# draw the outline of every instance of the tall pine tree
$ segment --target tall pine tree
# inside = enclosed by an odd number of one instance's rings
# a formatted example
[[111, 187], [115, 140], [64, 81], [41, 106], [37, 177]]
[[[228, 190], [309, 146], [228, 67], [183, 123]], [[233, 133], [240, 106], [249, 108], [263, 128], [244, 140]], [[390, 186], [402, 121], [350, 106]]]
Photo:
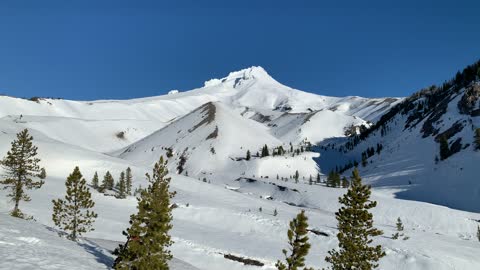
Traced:
[[126, 170], [125, 176], [126, 180], [126, 194], [128, 195], [132, 195], [132, 178], [133, 180], [132, 172], [130, 167], [129, 166]]
[[332, 264], [332, 270], [356, 269], [369, 270], [379, 267], [377, 261], [385, 255], [380, 245], [374, 246], [370, 246], [373, 237], [381, 235], [381, 231], [373, 227], [373, 215], [368, 211], [376, 206], [376, 201], [370, 201], [371, 187], [367, 185], [363, 185], [357, 169], [355, 168], [352, 174], [350, 187], [345, 195], [339, 198], [339, 202], [343, 205], [336, 214], [339, 232], [337, 235], [339, 242], [339, 250], [330, 250], [326, 261]]
[[117, 197], [120, 198], [126, 198], [126, 185], [125, 172], [121, 172], [118, 184], [118, 193]]
[[87, 186], [86, 181], [83, 177], [78, 167], [75, 167], [72, 173], [68, 177], [65, 184], [66, 186], [66, 194], [64, 199], [52, 200], [53, 204], [53, 211], [52, 218], [56, 226], [60, 227], [63, 230], [69, 232], [69, 238], [75, 241], [82, 234], [93, 230], [92, 226], [97, 214], [91, 210], [95, 204], [91, 198], [91, 194]]
[[92, 179], [92, 183], [91, 184], [94, 189], [98, 190], [99, 188], [99, 180], [98, 173], [95, 171], [94, 175]]
[[3, 189], [11, 189], [7, 196], [14, 202], [14, 208], [11, 212], [11, 216], [23, 218], [24, 216], [19, 208], [20, 201], [30, 201], [31, 199], [26, 192], [26, 190], [36, 189], [40, 188], [44, 184], [43, 180], [36, 181], [32, 178], [41, 176], [41, 170], [38, 164], [41, 160], [35, 156], [37, 156], [37, 147], [33, 145], [33, 137], [29, 135], [28, 130], [26, 129], [17, 134], [17, 139], [11, 143], [11, 148], [0, 162], [0, 164], [4, 170], [3, 178], [0, 182], [3, 186]]
[[[308, 254], [309, 250], [311, 246], [308, 242], [307, 230], [308, 226], [308, 219], [303, 210], [289, 223], [289, 229], [287, 235], [290, 254], [288, 254], [288, 250], [284, 249], [282, 251], [286, 258], [286, 262], [277, 261], [276, 266], [278, 270], [299, 270], [300, 268], [305, 266], [305, 258]], [[313, 270], [313, 268], [302, 268], [305, 270]]]
[[170, 199], [174, 197], [174, 193], [169, 191], [170, 178], [165, 177], [169, 174], [162, 156], [154, 167], [152, 176], [147, 174], [147, 178], [150, 184], [147, 189], [142, 190], [137, 207], [139, 212], [131, 216], [130, 225], [132, 226], [123, 234], [127, 236], [127, 242], [115, 250], [115, 254], [118, 256], [113, 267], [114, 269], [131, 270], [146, 270], [150, 269], [161, 270], [169, 270], [168, 262], [172, 257], [171, 253], [168, 249], [173, 242], [168, 232], [172, 227], [171, 221], [172, 217], [170, 203]]

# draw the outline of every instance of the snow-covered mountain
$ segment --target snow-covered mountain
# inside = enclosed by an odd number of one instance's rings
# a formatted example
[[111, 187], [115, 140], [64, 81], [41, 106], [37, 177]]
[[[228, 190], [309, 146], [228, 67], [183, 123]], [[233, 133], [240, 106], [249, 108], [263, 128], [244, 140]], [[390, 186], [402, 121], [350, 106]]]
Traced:
[[[11, 208], [4, 191], [0, 191], [0, 253], [7, 255], [0, 262], [0, 269], [27, 269], [34, 264], [39, 269], [109, 269], [112, 258], [108, 251], [117, 243], [125, 240], [121, 232], [128, 226], [129, 215], [136, 211], [136, 199], [130, 195], [127, 199], [117, 199], [92, 190], [98, 217], [92, 231], [78, 244], [56, 237], [51, 218], [53, 200], [65, 193], [65, 177], [78, 165], [85, 178], [90, 180], [96, 170], [101, 177], [109, 170], [115, 178], [128, 167], [132, 168], [135, 187], [146, 185], [145, 175], [161, 155], [167, 157], [172, 179], [171, 187], [177, 194], [173, 200], [177, 207], [173, 211], [173, 269], [231, 270], [274, 269], [276, 260], [282, 257], [281, 250], [286, 247], [288, 222], [302, 209], [306, 211], [312, 229], [323, 234], [309, 233], [312, 249], [307, 259], [307, 265], [317, 268], [327, 267], [323, 259], [331, 249], [337, 247], [335, 211], [340, 207], [337, 198], [346, 191], [311, 182], [318, 174], [322, 179], [333, 167], [343, 165], [353, 159], [359, 160], [365, 148], [383, 144], [383, 150], [367, 159], [367, 167], [361, 167], [361, 174], [375, 186], [371, 194], [378, 204], [374, 211], [375, 225], [385, 232], [374, 240], [383, 246], [388, 255], [380, 261], [380, 269], [480, 269], [476, 231], [480, 214], [458, 210], [423, 202], [432, 200], [436, 195], [456, 192], [470, 201], [477, 188], [470, 173], [479, 155], [472, 148], [473, 134], [469, 125], [478, 126], [475, 116], [477, 103], [472, 105], [471, 93], [476, 91], [475, 83], [452, 91], [445, 112], [437, 119], [435, 106], [417, 107], [429, 95], [416, 95], [405, 100], [397, 98], [326, 97], [293, 89], [276, 82], [263, 68], [254, 67], [231, 73], [224, 78], [207, 81], [203, 87], [184, 92], [170, 91], [168, 95], [129, 100], [77, 101], [54, 99], [39, 99], [29, 100], [0, 96], [0, 155], [6, 154], [16, 133], [26, 127], [34, 137], [42, 166], [47, 168], [47, 180], [40, 190], [30, 191], [32, 202], [19, 205], [24, 213], [34, 216], [37, 222], [16, 220], [5, 215]], [[459, 120], [465, 128], [449, 137], [451, 150], [457, 138], [462, 137], [461, 151], [434, 165], [438, 144], [434, 138], [447, 130]], [[395, 240], [389, 237], [396, 231], [394, 225], [398, 217], [402, 217], [409, 240]], [[228, 259], [227, 253], [261, 262], [264, 267], [250, 266]], [[455, 106], [467, 102], [468, 114], [460, 113]], [[320, 143], [321, 153], [309, 151], [310, 143]], [[256, 156], [266, 144], [271, 155], [264, 157]], [[454, 181], [448, 176], [468, 174], [467, 180]], [[430, 175], [439, 178], [442, 185], [438, 185]], [[429, 130], [434, 131], [424, 139], [420, 138]], [[252, 153], [250, 159], [246, 160], [247, 149]], [[441, 103], [435, 97], [430, 104]], [[292, 178], [298, 170], [298, 182]], [[429, 185], [432, 193], [424, 192]]]
[[[476, 150], [475, 133], [480, 126], [480, 74], [476, 74], [480, 66], [480, 61], [466, 68], [453, 79], [440, 86], [434, 86], [421, 90], [397, 105], [379, 119], [373, 127], [362, 134], [348, 140], [333, 140], [324, 144], [335, 144], [335, 150], [323, 151], [323, 160], [335, 158], [336, 162], [324, 165], [323, 170], [334, 169], [335, 166], [341, 167], [351, 160], [361, 163], [362, 155], [369, 148], [376, 149], [371, 156], [367, 154], [366, 166], [360, 166], [360, 172], [376, 187], [398, 187], [396, 195], [400, 198], [424, 201], [470, 211], [480, 211], [480, 183], [477, 172], [480, 159], [480, 151]], [[441, 149], [442, 139], [446, 146], [443, 154]], [[377, 153], [378, 145], [382, 145], [383, 149]]]

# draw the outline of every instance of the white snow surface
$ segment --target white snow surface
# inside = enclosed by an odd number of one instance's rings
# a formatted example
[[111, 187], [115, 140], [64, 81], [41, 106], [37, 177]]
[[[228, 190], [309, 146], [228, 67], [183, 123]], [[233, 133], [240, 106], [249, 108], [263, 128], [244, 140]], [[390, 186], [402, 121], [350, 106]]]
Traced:
[[[175, 259], [171, 269], [232, 270], [273, 269], [276, 261], [283, 258], [281, 250], [286, 247], [288, 223], [302, 209], [306, 210], [311, 228], [328, 234], [324, 236], [308, 233], [312, 246], [306, 265], [317, 268], [328, 267], [324, 259], [328, 251], [338, 246], [335, 213], [339, 207], [338, 199], [346, 189], [328, 188], [321, 184], [309, 185], [309, 177], [329, 172], [314, 160], [320, 158], [318, 153], [306, 152], [295, 155], [244, 158], [248, 148], [254, 155], [265, 143], [271, 148], [278, 146], [298, 148], [304, 139], [314, 142], [343, 135], [344, 127], [372, 122], [399, 99], [367, 99], [355, 97], [339, 98], [319, 96], [283, 86], [272, 78], [260, 67], [252, 67], [206, 83], [204, 88], [157, 97], [119, 101], [110, 100], [86, 102], [46, 99], [36, 102], [0, 96], [0, 155], [4, 156], [18, 131], [27, 127], [34, 137], [42, 165], [48, 170], [45, 185], [40, 189], [29, 192], [32, 202], [22, 202], [20, 207], [25, 213], [34, 217], [36, 222], [13, 219], [7, 215], [12, 206], [2, 189], [0, 196], [0, 269], [109, 269], [113, 258], [109, 252], [116, 243], [126, 241], [121, 231], [128, 227], [129, 216], [136, 211], [136, 198], [117, 199], [91, 190], [98, 216], [92, 232], [87, 233], [80, 243], [75, 243], [58, 236], [51, 218], [52, 200], [64, 195], [66, 178], [76, 165], [88, 181], [97, 170], [101, 178], [108, 169], [117, 180], [121, 171], [131, 166], [134, 177], [134, 187], [147, 185], [144, 174], [151, 171], [152, 164], [171, 147], [174, 155], [168, 159], [172, 190], [178, 192], [172, 201], [179, 206], [173, 210], [172, 238], [175, 242], [171, 249]], [[374, 240], [374, 244], [381, 244], [388, 255], [380, 261], [380, 269], [390, 270], [443, 269], [480, 269], [480, 242], [475, 238], [480, 214], [453, 209], [424, 202], [399, 199], [394, 195], [403, 189], [394, 183], [375, 186], [371, 196], [379, 205], [373, 210], [375, 225], [385, 233]], [[381, 164], [389, 170], [363, 171], [369, 183], [379, 183], [381, 179], [414, 171], [417, 159], [411, 155], [394, 161], [397, 165]], [[224, 253], [259, 260], [264, 267], [248, 266], [224, 258]], [[404, 221], [406, 239], [391, 240], [398, 216]], [[189, 175], [175, 173], [181, 154], [187, 157], [185, 168]], [[298, 184], [291, 177], [297, 169], [301, 175]], [[401, 160], [408, 160], [408, 166], [401, 165]]]

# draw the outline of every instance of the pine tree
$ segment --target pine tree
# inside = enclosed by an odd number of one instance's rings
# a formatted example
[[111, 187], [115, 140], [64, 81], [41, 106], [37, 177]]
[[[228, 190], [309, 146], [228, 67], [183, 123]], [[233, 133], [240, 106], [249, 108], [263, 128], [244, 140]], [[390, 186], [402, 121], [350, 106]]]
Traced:
[[4, 171], [3, 179], [0, 182], [4, 189], [11, 189], [7, 196], [15, 203], [14, 208], [11, 213], [11, 216], [23, 218], [24, 216], [19, 207], [20, 201], [30, 201], [31, 199], [25, 191], [28, 190], [41, 188], [44, 183], [43, 179], [39, 181], [34, 181], [32, 177], [38, 177], [41, 172], [39, 165], [40, 159], [36, 157], [37, 155], [37, 147], [33, 145], [33, 137], [29, 135], [28, 130], [26, 129], [17, 134], [17, 139], [11, 143], [11, 148], [0, 162], [0, 164]]
[[321, 179], [320, 177], [320, 173], [317, 173], [317, 175], [316, 182], [319, 183], [320, 183]]
[[329, 175], [327, 177], [326, 183], [327, 187], [335, 187], [335, 180], [334, 171], [330, 171]]
[[98, 190], [99, 188], [99, 180], [98, 173], [95, 171], [94, 175], [92, 179], [91, 185], [94, 189]]
[[251, 159], [251, 155], [250, 150], [247, 150], [246, 157], [246, 159], [247, 161]]
[[480, 242], [480, 226], [477, 226], [477, 237]]
[[[475, 131], [475, 135], [474, 139], [475, 147], [476, 150], [480, 150], [480, 128], [476, 128]], [[480, 68], [479, 69], [480, 71]]]
[[[311, 246], [308, 242], [307, 230], [308, 226], [308, 219], [303, 210], [289, 223], [289, 229], [287, 234], [290, 254], [286, 254], [289, 252], [284, 248], [282, 251], [286, 258], [285, 257], [286, 262], [284, 263], [278, 260], [275, 266], [276, 266], [278, 270], [297, 270], [305, 266], [305, 258], [308, 254], [309, 250]], [[305, 270], [314, 270], [311, 268], [302, 268]]]
[[275, 207], [273, 214], [273, 216], [277, 216], [278, 214], [278, 212], [276, 208]]
[[399, 218], [398, 216], [396, 225], [397, 231], [403, 231], [404, 229], [404, 227], [401, 218], [400, 220], [400, 216]]
[[114, 181], [113, 177], [109, 171], [108, 170], [104, 176], [101, 187], [100, 188], [100, 192], [104, 192], [107, 190], [112, 190], [114, 186]]
[[367, 160], [366, 156], [362, 156], [362, 166], [365, 167], [367, 166]]
[[262, 150], [261, 157], [265, 157], [270, 155], [269, 153], [268, 146], [265, 144], [262, 148]]
[[298, 183], [299, 177], [299, 173], [297, 169], [294, 176], [294, 178], [296, 183]]
[[132, 195], [132, 181], [133, 177], [132, 174], [131, 169], [129, 166], [126, 170], [125, 178], [126, 180], [126, 194], [128, 195]]
[[439, 139], [440, 147], [440, 159], [443, 160], [447, 158], [448, 158], [450, 150], [449, 151], [449, 146], [448, 141], [445, 136], [441, 136]]
[[66, 186], [66, 192], [65, 199], [52, 200], [53, 204], [53, 211], [52, 218], [56, 226], [60, 227], [62, 230], [69, 231], [69, 238], [75, 241], [83, 233], [93, 230], [92, 225], [97, 215], [95, 212], [91, 211], [95, 204], [91, 198], [91, 194], [87, 186], [86, 181], [83, 177], [78, 167], [76, 167], [68, 177], [65, 184]]
[[118, 195], [117, 197], [122, 199], [125, 198], [126, 198], [126, 187], [125, 172], [121, 172], [118, 184]]
[[162, 156], [154, 167], [152, 177], [147, 173], [147, 179], [150, 184], [147, 189], [142, 191], [138, 203], [138, 213], [131, 216], [130, 225], [132, 226], [123, 234], [127, 236], [127, 243], [118, 247], [114, 252], [118, 256], [113, 267], [114, 269], [131, 270], [129, 269], [140, 270], [147, 269], [164, 270], [169, 270], [168, 262], [172, 257], [171, 253], [168, 249], [173, 242], [168, 232], [172, 227], [171, 223], [172, 217], [170, 203], [170, 199], [174, 197], [174, 192], [169, 192], [169, 188], [170, 178], [165, 177], [169, 174]]
[[346, 177], [343, 177], [341, 181], [341, 184], [342, 188], [348, 188], [349, 186], [349, 182]]
[[336, 214], [339, 232], [337, 235], [339, 242], [339, 250], [333, 250], [329, 251], [329, 255], [325, 260], [332, 264], [332, 270], [357, 269], [370, 270], [378, 267], [378, 260], [386, 255], [379, 244], [373, 247], [368, 245], [372, 243], [371, 237], [382, 235], [381, 231], [373, 227], [373, 215], [368, 211], [376, 206], [376, 201], [370, 201], [371, 187], [367, 185], [363, 185], [357, 169], [355, 168], [352, 174], [350, 187], [345, 195], [339, 198], [339, 202], [343, 205]]
[[337, 172], [333, 171], [331, 171], [328, 176], [327, 179], [327, 186], [330, 187], [340, 187], [341, 181], [340, 176]]
[[45, 168], [41, 168], [38, 177], [39, 178], [43, 180], [47, 177], [46, 171]]

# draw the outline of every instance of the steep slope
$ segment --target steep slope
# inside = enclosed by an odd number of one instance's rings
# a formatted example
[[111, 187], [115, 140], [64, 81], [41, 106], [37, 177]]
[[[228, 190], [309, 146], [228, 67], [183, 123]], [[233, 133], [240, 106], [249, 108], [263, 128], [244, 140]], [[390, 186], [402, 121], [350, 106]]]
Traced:
[[308, 141], [314, 144], [318, 143], [325, 139], [335, 137], [345, 137], [352, 127], [358, 127], [362, 125], [369, 126], [367, 122], [355, 116], [351, 116], [331, 110], [321, 110], [308, 113], [285, 113], [268, 124], [271, 129], [272, 134], [285, 142], [289, 142], [298, 143], [304, 140]]
[[[480, 159], [480, 152], [476, 151], [475, 132], [480, 126], [480, 103], [479, 61], [440, 87], [432, 86], [413, 95], [387, 113], [370, 129], [346, 142], [336, 144], [336, 154], [340, 151], [346, 160], [356, 159], [361, 164], [362, 152], [367, 155], [366, 166], [361, 168], [361, 172], [375, 186], [395, 186], [399, 188], [397, 195], [401, 198], [425, 201], [465, 210], [480, 211], [480, 181], [478, 181], [477, 166]], [[333, 151], [324, 151], [324, 159], [328, 159]], [[378, 152], [378, 145], [382, 145], [383, 149]], [[366, 153], [369, 148], [373, 150], [370, 154]]]
[[[220, 103], [209, 102], [201, 106], [185, 116], [173, 122], [164, 128], [128, 147], [119, 154], [120, 158], [136, 162], [140, 164], [153, 164], [162, 155], [167, 157], [167, 150], [171, 149], [177, 171], [193, 175], [219, 173], [226, 171], [236, 171], [245, 170], [241, 161], [246, 155], [247, 149], [254, 153], [266, 144], [272, 146], [279, 146], [283, 143], [271, 135], [266, 127], [252, 120], [243, 118]], [[179, 166], [184, 159], [185, 165]]]

